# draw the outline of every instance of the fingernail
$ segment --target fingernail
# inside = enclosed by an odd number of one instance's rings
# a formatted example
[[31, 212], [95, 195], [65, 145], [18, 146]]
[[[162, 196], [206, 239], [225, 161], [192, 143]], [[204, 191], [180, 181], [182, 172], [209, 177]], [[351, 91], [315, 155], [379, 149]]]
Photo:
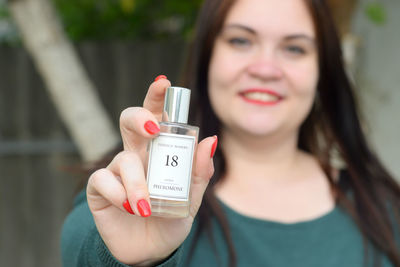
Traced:
[[215, 136], [215, 139], [211, 149], [211, 153], [210, 156], [212, 159], [214, 155], [217, 147], [218, 142], [218, 138], [219, 137]]
[[124, 204], [123, 202], [123, 208], [124, 206], [125, 210], [131, 214], [135, 214], [134, 213], [130, 205], [128, 200], [125, 200]]
[[149, 120], [150, 121], [147, 121], [144, 125], [145, 130], [150, 134], [152, 134], [152, 135], [157, 133], [161, 130], [160, 129], [154, 122]]
[[160, 75], [156, 77], [155, 80], [156, 81], [158, 81], [160, 79], [166, 79], [168, 78], [164, 75]]
[[147, 217], [151, 215], [151, 211], [150, 207], [148, 203], [145, 199], [142, 199], [138, 201], [137, 206], [139, 212], [142, 217]]

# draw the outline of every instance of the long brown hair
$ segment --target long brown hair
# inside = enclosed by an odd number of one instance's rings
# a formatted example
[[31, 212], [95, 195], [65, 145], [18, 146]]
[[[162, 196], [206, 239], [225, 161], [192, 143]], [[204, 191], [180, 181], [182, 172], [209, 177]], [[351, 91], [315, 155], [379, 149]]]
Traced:
[[[298, 144], [299, 148], [311, 153], [318, 159], [321, 166], [328, 178], [331, 186], [337, 197], [337, 204], [341, 206], [351, 215], [364, 237], [364, 245], [366, 253], [370, 243], [376, 252], [380, 252], [388, 257], [395, 266], [400, 266], [400, 257], [394, 236], [394, 224], [399, 225], [400, 195], [400, 187], [386, 170], [368, 145], [360, 124], [357, 105], [351, 84], [345, 72], [340, 43], [328, 6], [323, 0], [304, 0], [313, 20], [317, 38], [319, 62], [319, 79], [317, 87], [317, 98], [311, 112], [301, 126]], [[220, 134], [221, 123], [211, 107], [208, 95], [208, 69], [214, 43], [222, 27], [226, 16], [236, 0], [205, 0], [198, 18], [196, 32], [188, 57], [184, 78], [184, 85], [193, 89], [197, 103], [191, 107], [199, 107], [194, 117], [201, 129], [201, 137]], [[217, 149], [215, 156], [215, 174], [205, 194], [202, 205], [199, 211], [199, 223], [192, 248], [192, 251], [201, 232], [206, 231], [212, 239], [211, 218], [215, 217], [222, 227], [224, 236], [228, 245], [230, 266], [236, 266], [236, 257], [227, 221], [222, 209], [213, 192], [214, 185], [223, 178], [226, 170], [225, 158], [221, 149]], [[346, 175], [341, 176], [340, 182], [336, 182], [332, 176], [332, 150], [336, 150], [346, 166]]]

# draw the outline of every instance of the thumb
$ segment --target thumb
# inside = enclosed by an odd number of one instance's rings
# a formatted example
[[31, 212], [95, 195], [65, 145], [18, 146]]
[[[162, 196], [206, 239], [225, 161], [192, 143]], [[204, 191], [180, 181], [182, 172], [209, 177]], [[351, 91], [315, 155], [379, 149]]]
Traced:
[[217, 136], [216, 136], [206, 138], [199, 143], [197, 149], [193, 174], [192, 180], [191, 193], [190, 215], [194, 218], [201, 204], [203, 196], [208, 184], [210, 179], [214, 172], [213, 157], [217, 144], [218, 140]]

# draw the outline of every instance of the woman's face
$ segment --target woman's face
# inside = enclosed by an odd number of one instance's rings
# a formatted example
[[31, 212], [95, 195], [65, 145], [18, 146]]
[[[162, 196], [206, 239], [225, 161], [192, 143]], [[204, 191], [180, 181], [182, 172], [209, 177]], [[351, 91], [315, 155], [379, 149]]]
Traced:
[[237, 0], [228, 14], [221, 31], [215, 42], [210, 63], [208, 78], [209, 82], [209, 93], [211, 104], [214, 110], [226, 129], [240, 133], [262, 136], [278, 134], [297, 134], [300, 126], [308, 114], [312, 106], [318, 79], [318, 57], [316, 39], [312, 20], [305, 4], [302, 0], [279, 1], [271, 0]]

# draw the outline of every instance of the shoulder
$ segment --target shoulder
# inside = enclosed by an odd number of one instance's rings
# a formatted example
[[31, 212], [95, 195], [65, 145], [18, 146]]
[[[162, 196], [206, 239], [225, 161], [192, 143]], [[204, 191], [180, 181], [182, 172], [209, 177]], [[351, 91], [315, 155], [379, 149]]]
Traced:
[[72, 262], [78, 259], [78, 255], [85, 241], [88, 234], [95, 228], [95, 224], [87, 203], [85, 190], [82, 190], [76, 197], [74, 201], [74, 207], [68, 215], [65, 220], [62, 228], [61, 237], [61, 247], [62, 261], [64, 265], [69, 266], [77, 266]]
[[89, 208], [86, 197], [86, 192], [87, 191], [83, 190], [82, 191], [78, 193], [74, 200], [74, 206], [72, 210], [68, 215], [64, 223], [63, 230], [63, 231], [76, 230], [83, 228], [94, 226], [94, 221]]

